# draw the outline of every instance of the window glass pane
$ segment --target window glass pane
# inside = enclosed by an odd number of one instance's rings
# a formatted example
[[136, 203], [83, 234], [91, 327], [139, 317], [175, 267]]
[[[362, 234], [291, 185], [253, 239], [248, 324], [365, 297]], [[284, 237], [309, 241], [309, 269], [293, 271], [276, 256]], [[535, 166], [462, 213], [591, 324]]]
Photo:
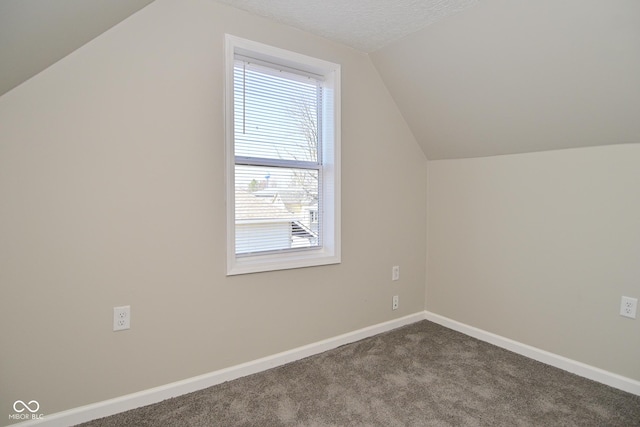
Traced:
[[235, 165], [235, 218], [236, 254], [246, 254], [264, 251], [275, 251], [300, 248], [317, 247], [321, 244], [319, 237], [321, 222], [319, 214], [319, 174], [318, 170]]
[[237, 60], [234, 67], [234, 114], [235, 156], [242, 156], [286, 160], [318, 162], [318, 115], [321, 90], [319, 81], [309, 77]]

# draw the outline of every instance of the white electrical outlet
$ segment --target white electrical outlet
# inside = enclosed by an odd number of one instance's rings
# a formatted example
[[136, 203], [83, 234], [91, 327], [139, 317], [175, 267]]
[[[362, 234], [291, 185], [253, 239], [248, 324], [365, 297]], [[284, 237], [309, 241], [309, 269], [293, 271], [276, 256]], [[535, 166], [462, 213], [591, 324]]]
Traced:
[[113, 331], [117, 331], [130, 329], [131, 311], [130, 306], [122, 306], [118, 307], [113, 307]]
[[392, 281], [396, 281], [399, 280], [400, 274], [400, 267], [398, 266], [393, 266], [392, 269]]
[[628, 317], [634, 319], [636, 318], [637, 307], [638, 299], [629, 297], [622, 296], [621, 300], [620, 313], [621, 316]]
[[392, 310], [395, 310], [399, 308], [399, 296], [395, 295], [397, 296], [393, 296], [392, 301]]

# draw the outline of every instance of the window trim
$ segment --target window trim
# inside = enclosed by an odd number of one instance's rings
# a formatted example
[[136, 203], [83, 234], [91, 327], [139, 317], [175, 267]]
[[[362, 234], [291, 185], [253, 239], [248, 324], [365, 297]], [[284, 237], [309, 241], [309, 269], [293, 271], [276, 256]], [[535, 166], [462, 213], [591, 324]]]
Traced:
[[[268, 45], [226, 34], [225, 39], [225, 79], [224, 96], [225, 154], [227, 253], [227, 276], [234, 275], [341, 263], [340, 178], [340, 130], [341, 126], [340, 93], [340, 65]], [[323, 117], [330, 119], [323, 122], [321, 147], [322, 165], [318, 167], [322, 172], [322, 200], [321, 205], [323, 210], [322, 247], [283, 251], [282, 253], [269, 253], [237, 256], [235, 252], [235, 165], [238, 163], [234, 153], [234, 94], [233, 75], [235, 54], [252, 57], [267, 63], [276, 64], [312, 75], [323, 77], [325, 84], [328, 88], [327, 96], [332, 100], [323, 106]], [[251, 158], [243, 157], [241, 161], [251, 163]], [[327, 110], [326, 105], [330, 104], [331, 108]]]

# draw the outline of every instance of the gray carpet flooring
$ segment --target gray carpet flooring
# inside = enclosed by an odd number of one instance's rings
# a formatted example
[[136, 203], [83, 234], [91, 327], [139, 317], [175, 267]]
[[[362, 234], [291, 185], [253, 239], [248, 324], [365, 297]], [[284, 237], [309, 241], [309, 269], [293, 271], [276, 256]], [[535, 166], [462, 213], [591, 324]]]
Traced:
[[286, 365], [165, 401], [83, 424], [84, 427], [129, 426], [514, 426], [640, 426], [640, 397], [588, 380], [475, 339], [427, 321], [422, 321]]

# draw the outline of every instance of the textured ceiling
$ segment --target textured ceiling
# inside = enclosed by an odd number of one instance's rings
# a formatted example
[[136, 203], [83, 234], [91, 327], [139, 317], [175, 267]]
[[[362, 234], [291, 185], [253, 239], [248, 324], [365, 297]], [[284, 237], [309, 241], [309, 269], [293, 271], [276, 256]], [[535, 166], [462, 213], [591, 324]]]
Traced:
[[0, 96], [46, 68], [153, 1], [148, 0], [0, 0]]
[[220, 2], [315, 34], [347, 45], [365, 52], [373, 52], [390, 43], [423, 28], [440, 19], [474, 5], [479, 0], [306, 0], [217, 0]]

